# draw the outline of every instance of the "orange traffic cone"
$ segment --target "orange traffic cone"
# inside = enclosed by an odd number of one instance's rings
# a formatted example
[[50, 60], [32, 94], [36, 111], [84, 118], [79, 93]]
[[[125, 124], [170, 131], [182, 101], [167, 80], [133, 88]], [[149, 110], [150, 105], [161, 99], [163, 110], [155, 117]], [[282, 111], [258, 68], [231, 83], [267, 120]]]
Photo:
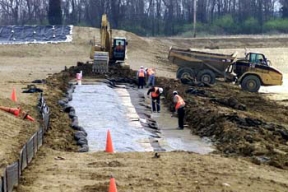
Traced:
[[15, 102], [17, 102], [17, 99], [16, 92], [15, 88], [13, 88], [11, 96], [11, 100]]
[[117, 189], [115, 179], [112, 175], [110, 179], [109, 191], [107, 192], [117, 192]]
[[106, 152], [110, 153], [114, 153], [113, 145], [111, 137], [110, 131], [109, 129], [107, 133], [106, 148]]
[[23, 118], [25, 120], [26, 119], [30, 121], [33, 121], [34, 123], [35, 119], [31, 117], [28, 113], [26, 113]]
[[21, 110], [18, 106], [18, 108], [12, 108], [1, 106], [0, 105], [0, 109], [4, 111], [8, 112], [16, 116], [19, 116]]

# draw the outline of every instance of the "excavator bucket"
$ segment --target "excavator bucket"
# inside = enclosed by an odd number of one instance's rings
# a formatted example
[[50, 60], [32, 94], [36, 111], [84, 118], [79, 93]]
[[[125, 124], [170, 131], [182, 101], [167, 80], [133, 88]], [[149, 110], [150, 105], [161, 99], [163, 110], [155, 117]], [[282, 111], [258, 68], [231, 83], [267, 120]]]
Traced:
[[108, 72], [109, 57], [109, 53], [108, 52], [96, 51], [94, 53], [94, 61], [92, 67], [92, 72], [96, 73], [100, 73], [103, 74]]

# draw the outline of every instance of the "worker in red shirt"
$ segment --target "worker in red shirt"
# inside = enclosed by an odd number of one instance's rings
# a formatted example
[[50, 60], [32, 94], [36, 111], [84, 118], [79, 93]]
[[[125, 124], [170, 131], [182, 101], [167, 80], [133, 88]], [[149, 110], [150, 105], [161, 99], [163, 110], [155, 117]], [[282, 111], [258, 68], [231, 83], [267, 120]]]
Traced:
[[163, 92], [163, 88], [159, 87], [154, 87], [154, 86], [148, 90], [147, 94], [148, 98], [151, 93], [151, 97], [152, 111], [155, 112], [156, 112], [156, 108], [157, 110], [157, 112], [160, 113], [160, 96]]
[[118, 45], [116, 47], [116, 51], [123, 51], [124, 49], [123, 44], [122, 46], [120, 42], [118, 42]]
[[150, 85], [153, 86], [155, 85], [155, 69], [153, 68], [148, 68], [144, 69], [146, 70], [148, 76], [147, 89]]

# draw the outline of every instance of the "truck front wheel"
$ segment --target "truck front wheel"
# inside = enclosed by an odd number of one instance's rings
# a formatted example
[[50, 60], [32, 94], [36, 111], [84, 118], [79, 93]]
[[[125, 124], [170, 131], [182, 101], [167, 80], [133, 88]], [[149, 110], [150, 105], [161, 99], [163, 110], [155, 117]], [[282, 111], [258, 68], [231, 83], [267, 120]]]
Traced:
[[241, 83], [241, 88], [244, 90], [251, 92], [258, 92], [260, 88], [261, 84], [261, 82], [259, 78], [257, 76], [253, 75], [249, 75], [245, 77], [244, 78]]

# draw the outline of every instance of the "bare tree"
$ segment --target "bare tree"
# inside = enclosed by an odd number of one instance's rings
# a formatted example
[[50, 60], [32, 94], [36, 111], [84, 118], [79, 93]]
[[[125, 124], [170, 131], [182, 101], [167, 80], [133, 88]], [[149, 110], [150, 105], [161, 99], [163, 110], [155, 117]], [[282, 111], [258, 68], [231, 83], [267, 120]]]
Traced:
[[[56, 4], [50, 2], [61, 2], [61, 10], [57, 12], [63, 16], [63, 24], [86, 25], [96, 27], [100, 26], [102, 13], [108, 14], [112, 28], [121, 28], [141, 34], [145, 35], [149, 34], [156, 35], [174, 35], [183, 32], [184, 28], [190, 27], [192, 23], [197, 24], [193, 19], [194, 13], [197, 13], [197, 22], [201, 25], [205, 26], [205, 24], [213, 25], [216, 19], [228, 16], [233, 19], [235, 25], [239, 26], [248, 20], [252, 18], [261, 26], [266, 22], [275, 16], [275, 8], [277, 3], [281, 5], [282, 16], [288, 18], [288, 0], [197, 0], [119, 0], [0, 0], [0, 25], [39, 24], [47, 24], [49, 13], [49, 7]], [[197, 7], [197, 12], [193, 9]]]
[[280, 0], [281, 8], [282, 17], [284, 18], [288, 18], [288, 1], [286, 0]]

